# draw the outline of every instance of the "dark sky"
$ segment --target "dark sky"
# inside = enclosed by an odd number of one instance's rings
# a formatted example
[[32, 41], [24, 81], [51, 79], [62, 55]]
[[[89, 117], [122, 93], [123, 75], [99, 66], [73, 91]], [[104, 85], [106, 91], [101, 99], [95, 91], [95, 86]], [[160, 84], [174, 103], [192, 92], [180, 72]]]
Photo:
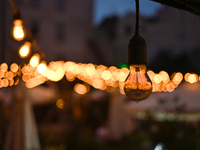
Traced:
[[[100, 23], [103, 18], [107, 16], [110, 16], [116, 14], [120, 16], [122, 16], [128, 12], [130, 11], [134, 11], [135, 9], [135, 0], [95, 0], [94, 13], [94, 21], [93, 19], [94, 24], [96, 24]], [[149, 0], [141, 0], [139, 1], [140, 7], [140, 13], [144, 15], [148, 15], [149, 16], [154, 15], [157, 10], [158, 9], [163, 6], [158, 3], [154, 2], [153, 2]]]

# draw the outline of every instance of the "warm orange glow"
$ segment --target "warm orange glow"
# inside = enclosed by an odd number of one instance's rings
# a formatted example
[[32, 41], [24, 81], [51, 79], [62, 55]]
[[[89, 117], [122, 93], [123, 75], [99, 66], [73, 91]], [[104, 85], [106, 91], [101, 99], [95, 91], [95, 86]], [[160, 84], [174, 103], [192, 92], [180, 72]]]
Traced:
[[39, 63], [40, 59], [40, 55], [37, 53], [35, 54], [31, 57], [30, 62], [29, 62], [32, 67], [37, 67]]
[[124, 89], [122, 89], [120, 88], [119, 90], [121, 94], [125, 95]]
[[21, 71], [22, 71], [22, 74], [29, 75], [34, 75], [35, 69], [28, 64], [29, 65], [24, 66]]
[[45, 77], [41, 76], [42, 77], [36, 77], [37, 81], [39, 85], [45, 82], [46, 81]]
[[52, 79], [54, 78], [55, 74], [52, 70], [48, 70], [46, 74], [46, 77], [51, 80]]
[[[73, 72], [74, 70], [75, 63], [71, 61], [69, 61], [65, 63], [64, 66], [64, 70], [68, 72]], [[51, 67], [51, 62], [50, 65]]]
[[198, 75], [194, 74], [190, 74], [188, 78], [188, 82], [190, 83], [194, 83], [198, 81]]
[[28, 82], [30, 78], [30, 76], [28, 75], [24, 75], [23, 74], [22, 79], [24, 82]]
[[111, 73], [117, 71], [117, 68], [114, 66], [110, 66], [112, 67], [108, 67], [110, 68], [108, 69]]
[[9, 80], [9, 86], [13, 86], [14, 84], [14, 79], [10, 79], [12, 80]]
[[29, 79], [25, 84], [25, 86], [28, 88], [32, 88], [37, 86], [45, 82], [45, 80], [46, 82], [45, 77], [37, 78], [36, 77]]
[[127, 76], [128, 76], [128, 72], [119, 71], [117, 74], [117, 80], [123, 82], [124, 82]]
[[78, 83], [74, 86], [75, 93], [76, 92], [81, 95], [84, 95], [87, 91], [87, 87], [85, 85]]
[[26, 35], [26, 33], [23, 27], [23, 21], [20, 19], [15, 20], [13, 22], [13, 26], [11, 32], [12, 37], [16, 40], [19, 41], [20, 41], [24, 39]]
[[102, 72], [102, 78], [105, 80], [109, 80], [111, 77], [111, 75], [110, 71], [106, 70]]
[[14, 83], [14, 85], [17, 85], [19, 82], [19, 78], [17, 78]]
[[44, 76], [36, 70], [35, 69], [34, 75], [36, 78], [40, 78]]
[[3, 86], [3, 82], [1, 78], [0, 80], [0, 88], [4, 87]]
[[152, 70], [148, 70], [147, 73], [151, 80], [152, 81], [153, 81], [155, 74]]
[[[60, 81], [65, 75], [67, 80], [72, 82], [76, 78], [86, 83], [81, 85], [86, 87], [88, 93], [90, 86], [98, 89], [103, 90], [110, 92], [114, 91], [115, 87], [119, 86], [120, 92], [124, 94], [123, 88], [124, 82], [130, 71], [126, 68], [118, 69], [113, 66], [109, 67], [109, 68], [103, 65], [100, 65], [77, 63], [69, 61], [65, 62], [61, 61], [53, 61], [49, 63], [48, 68], [38, 69], [44, 67], [42, 63], [34, 68], [31, 64], [25, 65], [20, 70], [18, 64], [14, 63], [10, 66], [10, 71], [8, 71], [8, 64], [4, 63], [0, 65], [0, 77], [1, 79], [0, 84], [0, 88], [2, 87], [16, 85], [19, 80], [14, 82], [14, 77], [19, 75], [19, 77], [22, 72], [22, 80], [25, 81], [28, 88], [32, 88], [41, 84], [48, 80], [48, 79], [55, 82]], [[160, 71], [157, 75], [150, 69], [147, 73], [151, 79], [153, 84], [153, 92], [172, 92], [183, 81], [183, 76], [181, 72], [171, 74], [171, 79], [166, 71]], [[200, 80], [199, 76], [193, 73], [187, 73], [184, 77], [185, 81], [190, 83], [194, 83]], [[40, 54], [35, 54], [38, 55]]]
[[89, 77], [90, 75], [90, 77], [94, 75], [96, 70], [93, 64], [88, 64], [86, 68], [86, 72]]
[[115, 87], [107, 87], [106, 90], [107, 92], [112, 93], [115, 91]]
[[14, 76], [14, 75], [11, 71], [7, 71], [9, 72], [6, 72], [5, 77], [9, 80], [11, 80]]
[[190, 75], [190, 73], [186, 73], [184, 77], [185, 81], [189, 82], [188, 81], [188, 79]]
[[71, 82], [75, 80], [75, 76], [74, 75], [70, 73], [66, 73], [66, 76], [67, 80]]
[[10, 68], [12, 72], [17, 72], [19, 68], [19, 67], [16, 63], [12, 63], [14, 64], [11, 64]]
[[5, 73], [4, 72], [0, 70], [0, 78], [3, 78]]
[[23, 43], [25, 44], [21, 46], [19, 50], [19, 55], [21, 58], [25, 58], [29, 56], [31, 47], [31, 43], [27, 41], [28, 42]]
[[178, 72], [179, 73], [175, 73], [173, 79], [172, 79], [175, 84], [180, 84], [183, 79], [183, 77], [182, 73]]
[[161, 83], [162, 79], [161, 75], [157, 74], [156, 74], [153, 79], [155, 79], [153, 81], [157, 84]]
[[64, 77], [65, 73], [62, 66], [58, 66], [57, 70], [54, 72], [50, 72], [52, 73], [51, 75], [52, 79], [51, 77], [50, 79], [48, 75], [47, 78], [55, 82], [59, 81], [60, 80]]
[[169, 77], [168, 73], [164, 71], [160, 71], [159, 74], [162, 78], [162, 81], [166, 83], [167, 82], [170, 80]]
[[9, 83], [8, 79], [4, 79], [2, 80], [3, 82], [2, 83], [4, 87], [8, 87]]
[[90, 85], [89, 85], [86, 83], [82, 84], [86, 87], [88, 93], [90, 90]]
[[101, 82], [104, 82], [100, 79], [96, 79], [92, 82], [94, 83], [92, 84], [94, 88], [100, 89], [102, 87], [103, 83]]
[[103, 83], [102, 81], [102, 87], [101, 85], [100, 90], [106, 90], [107, 86], [104, 81]]
[[39, 73], [44, 73], [47, 69], [47, 65], [45, 61], [42, 62], [38, 65], [37, 70]]
[[64, 100], [63, 99], [59, 99], [58, 101], [57, 99], [56, 105], [58, 108], [63, 109], [65, 104]]
[[1, 66], [1, 71], [6, 72], [8, 69], [8, 65], [6, 63], [2, 63]]
[[22, 74], [28, 74], [28, 69], [27, 68], [29, 67], [25, 66], [24, 66], [21, 71], [22, 71]]

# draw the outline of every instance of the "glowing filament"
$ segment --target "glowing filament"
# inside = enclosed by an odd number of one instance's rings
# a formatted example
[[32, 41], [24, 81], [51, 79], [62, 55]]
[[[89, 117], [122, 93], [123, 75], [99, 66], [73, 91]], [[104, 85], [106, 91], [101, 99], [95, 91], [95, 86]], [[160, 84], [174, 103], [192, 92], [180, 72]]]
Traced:
[[30, 60], [30, 65], [33, 67], [37, 67], [39, 63], [40, 60], [40, 56], [37, 52], [35, 55], [34, 54]]
[[27, 41], [24, 45], [20, 47], [19, 51], [19, 55], [21, 58], [25, 58], [28, 57], [29, 53], [30, 54], [31, 43]]
[[14, 20], [13, 23], [13, 27], [11, 32], [12, 36], [15, 40], [20, 41], [24, 39], [26, 35], [25, 31], [23, 27], [23, 21], [20, 19], [16, 19], [18, 20]]

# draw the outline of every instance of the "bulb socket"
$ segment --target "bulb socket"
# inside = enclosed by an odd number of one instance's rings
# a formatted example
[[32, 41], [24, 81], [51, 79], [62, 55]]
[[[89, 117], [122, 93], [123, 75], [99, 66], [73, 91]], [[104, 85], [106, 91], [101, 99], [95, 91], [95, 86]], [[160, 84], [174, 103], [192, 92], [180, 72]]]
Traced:
[[139, 35], [135, 35], [130, 39], [128, 47], [128, 61], [129, 65], [134, 64], [146, 64], [147, 62], [147, 57], [146, 44], [144, 39]]
[[22, 20], [21, 17], [20, 13], [18, 12], [20, 11], [16, 11], [13, 16], [13, 20], [17, 20], [18, 19]]

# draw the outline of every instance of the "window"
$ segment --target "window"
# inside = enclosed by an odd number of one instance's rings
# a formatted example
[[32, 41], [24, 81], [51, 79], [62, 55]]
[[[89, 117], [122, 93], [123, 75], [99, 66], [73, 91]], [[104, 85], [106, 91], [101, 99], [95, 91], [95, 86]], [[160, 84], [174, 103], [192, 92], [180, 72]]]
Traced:
[[66, 35], [66, 25], [64, 23], [60, 23], [56, 25], [55, 34], [56, 39], [60, 41], [63, 41], [65, 39]]
[[55, 5], [56, 9], [58, 9], [62, 10], [66, 8], [66, 1], [68, 0], [55, 0]]

